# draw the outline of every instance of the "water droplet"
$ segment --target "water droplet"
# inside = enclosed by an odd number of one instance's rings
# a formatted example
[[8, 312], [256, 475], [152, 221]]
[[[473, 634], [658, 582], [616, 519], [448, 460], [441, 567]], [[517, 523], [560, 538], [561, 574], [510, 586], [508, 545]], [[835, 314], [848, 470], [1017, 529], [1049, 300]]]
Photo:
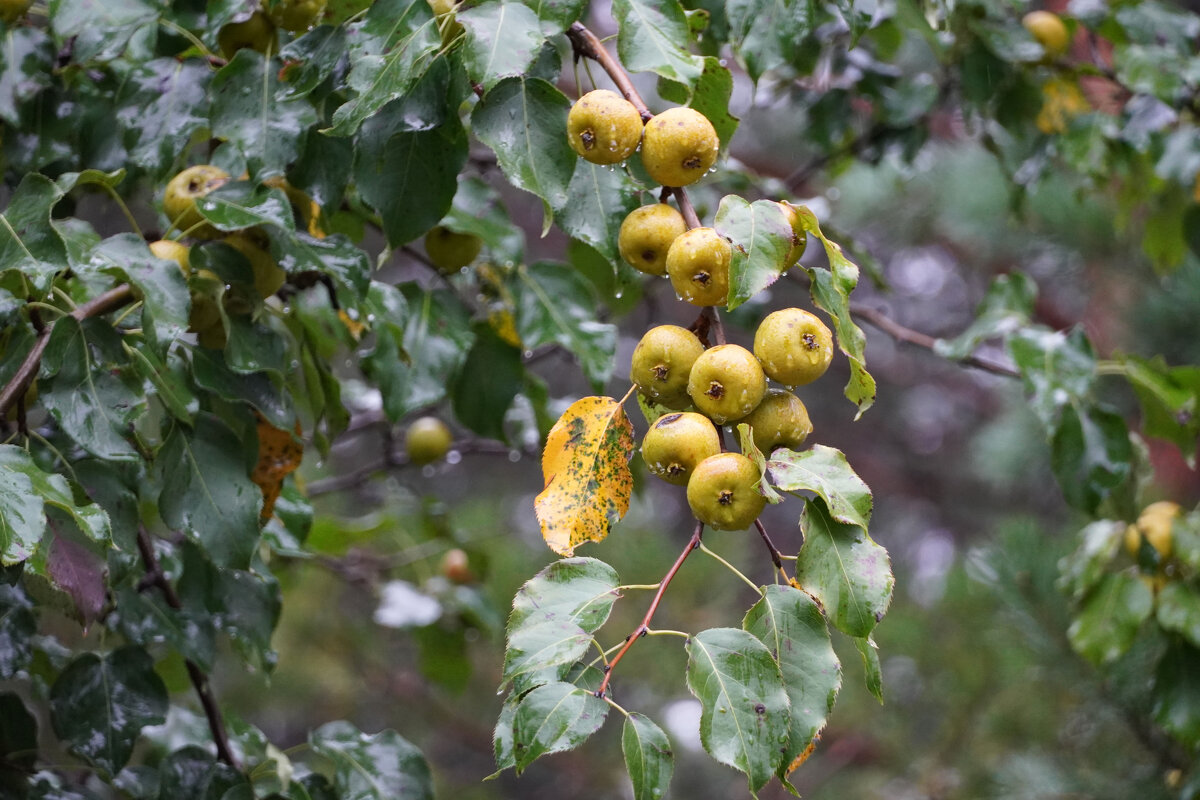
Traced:
[[428, 478], [432, 478], [436, 473], [436, 468], [432, 465], [425, 465], [421, 471], [423, 477]]
[[514, 449], [509, 451], [508, 456], [509, 462], [516, 463], [520, 461], [522, 457], [520, 451]]
[[455, 465], [461, 462], [462, 458], [461, 452], [457, 450], [450, 450], [445, 457], [447, 463], [451, 465]]

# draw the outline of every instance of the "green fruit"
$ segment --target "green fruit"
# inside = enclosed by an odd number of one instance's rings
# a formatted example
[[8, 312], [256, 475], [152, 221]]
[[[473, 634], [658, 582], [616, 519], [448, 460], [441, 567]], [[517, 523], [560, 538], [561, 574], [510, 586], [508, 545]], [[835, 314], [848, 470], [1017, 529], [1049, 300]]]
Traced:
[[226, 171], [214, 165], [195, 165], [184, 170], [171, 179], [164, 191], [163, 210], [173, 226], [185, 234], [198, 238], [218, 238], [223, 234], [205, 221], [196, 206], [198, 200], [229, 181], [230, 177]]
[[280, 27], [291, 32], [298, 33], [306, 31], [317, 24], [326, 7], [326, 0], [280, 0], [270, 8], [271, 20]]
[[264, 54], [277, 50], [277, 37], [274, 25], [265, 13], [256, 10], [251, 16], [242, 21], [228, 23], [220, 28], [217, 39], [220, 51], [228, 59], [232, 59], [238, 50], [248, 48]]
[[462, 25], [455, 18], [454, 11], [458, 4], [455, 0], [427, 0], [430, 7], [437, 19], [443, 44], [447, 45], [465, 30]]
[[589, 162], [603, 165], [620, 163], [629, 157], [637, 148], [641, 140], [643, 128], [642, 118], [633, 104], [616, 93], [608, 90], [594, 90], [581, 97], [570, 109], [567, 121], [568, 138], [570, 145], [575, 152]]
[[696, 465], [705, 459], [721, 452], [721, 444], [719, 435], [711, 420], [692, 411], [662, 415], [650, 428], [643, 440], [641, 454], [650, 472], [668, 482], [677, 485], [686, 485]]
[[676, 292], [683, 300], [698, 306], [724, 305], [728, 295], [729, 273], [732, 251], [730, 244], [712, 228], [702, 227], [689, 230], [676, 238], [667, 252], [666, 261], [667, 273]]
[[266, 242], [262, 241], [249, 231], [238, 231], [225, 237], [222, 241], [240, 252], [249, 262], [254, 272], [254, 286], [260, 297], [265, 299], [273, 295], [283, 286], [287, 278], [286, 272], [280, 268], [266, 246]]
[[218, 327], [224, 329], [219, 297], [224, 292], [224, 283], [217, 274], [207, 269], [196, 271], [191, 282], [191, 305], [188, 330], [199, 333]]
[[675, 239], [687, 231], [687, 226], [680, 212], [666, 203], [658, 203], [634, 209], [623, 221], [618, 232], [618, 249], [623, 259], [637, 270], [652, 275], [663, 276], [667, 274], [666, 259], [668, 250]]
[[442, 459], [450, 449], [454, 437], [446, 424], [436, 417], [426, 416], [415, 420], [406, 431], [405, 440], [406, 452], [411, 462], [418, 465], [425, 465]]
[[157, 240], [149, 244], [149, 248], [155, 257], [165, 260], [175, 261], [179, 265], [185, 276], [189, 273], [190, 265], [190, 248], [178, 242], [169, 240]]
[[742, 530], [753, 524], [765, 507], [766, 499], [757, 489], [761, 476], [758, 469], [750, 459], [740, 454], [727, 452], [709, 457], [696, 466], [687, 485], [687, 498], [694, 517], [715, 530]]
[[764, 455], [779, 447], [798, 449], [812, 431], [812, 424], [805, 406], [800, 399], [790, 392], [780, 389], [771, 389], [756, 409], [741, 421], [751, 426], [754, 444]]
[[688, 393], [696, 408], [718, 424], [739, 420], [751, 413], [762, 402], [767, 390], [766, 379], [761, 366], [752, 353], [739, 345], [725, 344], [707, 350], [694, 362], [689, 376]]
[[807, 243], [807, 232], [801, 227], [799, 217], [794, 207], [786, 202], [778, 202], [792, 229], [792, 244], [785, 261], [784, 272], [796, 265], [805, 252]]
[[694, 333], [682, 327], [671, 325], [662, 325], [647, 331], [637, 345], [632, 356], [630, 376], [640, 393], [649, 401], [668, 408], [678, 410], [688, 407], [691, 403], [687, 390], [689, 375], [694, 363], [704, 352], [704, 347]]
[[0, 0], [0, 18], [6, 23], [11, 24], [15, 22], [23, 16], [33, 4], [33, 0]]
[[773, 380], [790, 387], [808, 384], [823, 375], [830, 365], [833, 355], [833, 341], [831, 332], [814, 314], [798, 308], [789, 308], [774, 312], [765, 318], [755, 333], [753, 349], [767, 375]]
[[443, 273], [453, 273], [472, 263], [482, 250], [482, 239], [474, 234], [460, 233], [439, 225], [431, 229], [425, 236], [424, 243], [427, 255], [432, 263]]
[[1047, 58], [1051, 59], [1065, 54], [1070, 44], [1070, 37], [1066, 25], [1058, 15], [1048, 11], [1038, 10], [1026, 14], [1022, 20], [1022, 24], [1039, 43], [1045, 52]]
[[701, 113], [690, 108], [676, 107], [658, 114], [646, 123], [641, 152], [643, 165], [652, 179], [665, 186], [682, 187], [699, 180], [715, 164], [719, 151], [719, 139], [710, 121]]

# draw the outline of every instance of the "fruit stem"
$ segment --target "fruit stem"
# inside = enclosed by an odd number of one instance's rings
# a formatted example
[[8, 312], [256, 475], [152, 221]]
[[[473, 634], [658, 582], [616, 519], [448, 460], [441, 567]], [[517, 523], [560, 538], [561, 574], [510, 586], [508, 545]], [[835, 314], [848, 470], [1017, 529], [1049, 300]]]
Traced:
[[693, 550], [701, 547], [701, 538], [703, 531], [703, 523], [697, 522], [693, 533], [687, 544], [663, 579], [645, 615], [639, 624], [626, 639], [623, 646], [610, 663], [601, 684], [595, 693], [596, 697], [603, 698], [605, 694], [614, 669], [632, 645], [649, 631], [649, 625], [667, 588], [682, 565]]
[[784, 572], [781, 553], [775, 546], [771, 540], [761, 520], [756, 519], [754, 524], [763, 541], [767, 547], [774, 565], [780, 572]]
[[673, 187], [669, 190], [674, 194], [682, 215], [689, 229], [702, 227], [702, 224], [685, 190], [681, 187]]
[[719, 562], [733, 573], [753, 590], [761, 595], [761, 591], [758, 586], [732, 564], [727, 560], [706, 546], [701, 544], [700, 549], [707, 555]]
[[649, 121], [653, 116], [621, 65], [605, 50], [597, 36], [579, 22], [574, 22], [566, 32], [567, 36], [577, 57], [585, 57], [594, 60], [603, 68], [626, 99], [632, 103], [644, 121]]

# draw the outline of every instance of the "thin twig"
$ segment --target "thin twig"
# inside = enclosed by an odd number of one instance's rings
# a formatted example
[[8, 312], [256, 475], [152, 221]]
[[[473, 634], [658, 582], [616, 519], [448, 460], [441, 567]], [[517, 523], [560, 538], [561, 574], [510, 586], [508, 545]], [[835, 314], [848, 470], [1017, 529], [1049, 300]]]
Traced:
[[703, 227], [701, 222], [684, 188], [680, 187], [671, 187], [670, 191], [674, 194], [685, 222], [689, 229]]
[[782, 554], [776, 547], [771, 540], [761, 520], [755, 519], [755, 526], [768, 550], [775, 568], [783, 572]]
[[[219, 706], [211, 690], [207, 675], [192, 660], [187, 659], [185, 663], [189, 677], [199, 697], [215, 743], [218, 758], [235, 769], [240, 769], [232, 752]], [[138, 530], [137, 543], [146, 571], [146, 581], [160, 590], [167, 604], [174, 610], [182, 610], [182, 603], [174, 588], [167, 579], [158, 560], [148, 533], [143, 527]]]
[[703, 528], [703, 523], [698, 522], [692, 535], [687, 544], [673, 565], [664, 577], [645, 615], [638, 626], [626, 638], [623, 646], [610, 663], [606, 666], [605, 674], [601, 684], [595, 693], [596, 697], [604, 697], [606, 691], [614, 669], [635, 641], [645, 635], [649, 629], [649, 625], [667, 588], [680, 568], [691, 552], [700, 547]]
[[587, 57], [597, 62], [607, 73], [624, 97], [632, 104], [646, 122], [653, 116], [627, 74], [621, 66], [604, 48], [597, 36], [579, 22], [574, 22], [566, 32], [577, 57]]

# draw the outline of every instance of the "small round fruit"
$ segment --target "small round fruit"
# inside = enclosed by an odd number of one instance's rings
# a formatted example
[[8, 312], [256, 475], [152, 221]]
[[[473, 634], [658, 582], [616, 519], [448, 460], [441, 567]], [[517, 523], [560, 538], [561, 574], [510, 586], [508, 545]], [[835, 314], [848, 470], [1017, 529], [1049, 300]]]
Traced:
[[1165, 559], [1170, 557], [1173, 547], [1172, 526], [1174, 521], [1181, 513], [1181, 508], [1178, 504], [1168, 501], [1161, 501], [1148, 505], [1140, 514], [1135, 525], [1129, 526], [1126, 531], [1124, 541], [1127, 552], [1136, 557], [1140, 548], [1142, 536], [1156, 550], [1161, 558]]
[[642, 147], [642, 163], [651, 178], [664, 186], [683, 187], [698, 180], [715, 164], [719, 151], [719, 141], [716, 131], [707, 117], [692, 108], [676, 107], [658, 114], [646, 123]]
[[192, 280], [191, 305], [188, 330], [193, 332], [202, 333], [214, 327], [224, 327], [218, 296], [224, 285], [220, 277], [210, 270], [203, 269], [197, 271]]
[[668, 250], [673, 242], [688, 230], [681, 213], [672, 206], [665, 203], [658, 203], [634, 209], [622, 222], [618, 235], [618, 249], [623, 259], [636, 269], [644, 273], [659, 276], [667, 275], [666, 259]]
[[219, 167], [212, 165], [195, 165], [184, 170], [171, 179], [165, 189], [163, 201], [163, 210], [173, 226], [186, 234], [199, 238], [217, 238], [223, 234], [207, 223], [196, 208], [197, 201], [230, 180], [229, 174]]
[[726, 452], [709, 457], [696, 466], [687, 485], [687, 498], [694, 517], [715, 530], [742, 530], [753, 524], [765, 507], [766, 499], [756, 488], [761, 478], [757, 467], [749, 458], [737, 453]]
[[814, 314], [798, 308], [780, 309], [767, 316], [756, 331], [753, 348], [766, 373], [771, 379], [790, 387], [811, 383], [826, 372], [833, 358], [833, 343], [831, 331]]
[[582, 96], [570, 109], [567, 122], [569, 144], [575, 152], [589, 162], [606, 165], [619, 163], [627, 159], [637, 148], [642, 136], [643, 128], [642, 118], [632, 103], [616, 93], [608, 90], [594, 90]]
[[465, 584], [474, 582], [476, 578], [470, 568], [468, 554], [460, 548], [454, 548], [447, 551], [442, 557], [439, 568], [442, 575], [453, 583], [460, 584]]
[[799, 217], [794, 207], [785, 201], [777, 203], [783, 211], [792, 230], [792, 244], [785, 261], [784, 272], [796, 265], [805, 252], [807, 243], [807, 233], [800, 225]]
[[439, 28], [442, 32], [441, 37], [444, 46], [448, 44], [465, 31], [462, 24], [455, 19], [454, 11], [457, 5], [456, 0], [427, 0], [430, 7], [438, 21]]
[[1049, 11], [1037, 10], [1026, 14], [1022, 20], [1022, 24], [1039, 43], [1049, 58], [1056, 58], [1066, 53], [1069, 45], [1070, 37], [1066, 26], [1059, 16]]
[[781, 389], [771, 389], [756, 409], [741, 421], [751, 425], [754, 445], [766, 455], [779, 446], [797, 450], [812, 432], [812, 425], [806, 407], [796, 395]]
[[276, 50], [277, 40], [275, 27], [268, 16], [261, 11], [255, 11], [251, 16], [242, 21], [228, 23], [220, 28], [218, 35], [218, 46], [223, 55], [231, 60], [239, 49], [248, 48], [264, 54]]
[[153, 255], [159, 259], [174, 261], [179, 265], [185, 276], [189, 273], [190, 265], [190, 248], [178, 242], [170, 240], [157, 240], [148, 245]]
[[287, 278], [286, 272], [280, 268], [268, 249], [251, 232], [239, 231], [225, 237], [222, 241], [240, 252], [250, 262], [254, 275], [254, 287], [263, 300], [273, 295], [283, 286]]
[[752, 412], [762, 402], [767, 390], [766, 378], [758, 360], [746, 349], [738, 345], [726, 344], [707, 349], [695, 362], [689, 374], [688, 393], [696, 408], [718, 424], [740, 420]]
[[32, 5], [33, 0], [0, 0], [0, 19], [8, 24], [12, 24], [22, 17]]
[[666, 268], [673, 287], [682, 299], [697, 306], [724, 305], [728, 296], [729, 273], [732, 251], [730, 244], [712, 228], [703, 227], [690, 229], [676, 238], [669, 248], [666, 258]]
[[318, 22], [326, 7], [326, 0], [279, 0], [270, 10], [271, 19], [278, 26], [291, 32], [298, 33], [306, 31]]
[[455, 232], [446, 227], [438, 225], [431, 229], [426, 235], [424, 241], [426, 252], [431, 262], [443, 273], [453, 273], [472, 263], [482, 249], [482, 239], [473, 234]]
[[689, 375], [694, 363], [704, 352], [704, 347], [694, 333], [680, 326], [662, 325], [647, 331], [634, 349], [631, 364], [630, 378], [644, 398], [652, 402], [678, 411], [692, 404], [687, 390]]
[[665, 415], [657, 419], [644, 437], [641, 449], [642, 457], [651, 473], [674, 485], [686, 485], [695, 467], [703, 460], [721, 452], [720, 436], [710, 420], [702, 415], [694, 412], [679, 412]]
[[412, 423], [406, 431], [405, 442], [406, 453], [411, 461], [418, 465], [425, 465], [442, 459], [448, 453], [453, 441], [453, 436], [449, 428], [439, 418], [427, 416], [419, 418]]

